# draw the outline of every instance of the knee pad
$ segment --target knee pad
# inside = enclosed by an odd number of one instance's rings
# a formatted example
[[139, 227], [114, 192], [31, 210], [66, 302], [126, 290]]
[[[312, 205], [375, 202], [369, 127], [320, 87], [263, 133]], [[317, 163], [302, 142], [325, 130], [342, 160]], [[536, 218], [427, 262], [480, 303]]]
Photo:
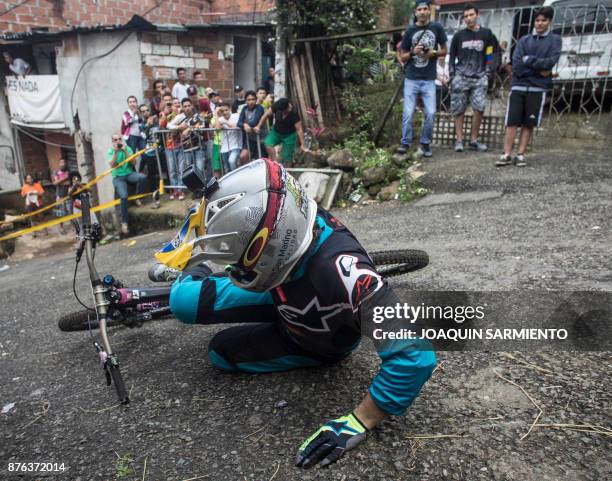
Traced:
[[226, 371], [239, 371], [224, 355], [223, 350], [224, 344], [225, 346], [223, 331], [221, 331], [214, 336], [209, 343], [208, 348], [208, 356], [213, 366], [219, 369]]

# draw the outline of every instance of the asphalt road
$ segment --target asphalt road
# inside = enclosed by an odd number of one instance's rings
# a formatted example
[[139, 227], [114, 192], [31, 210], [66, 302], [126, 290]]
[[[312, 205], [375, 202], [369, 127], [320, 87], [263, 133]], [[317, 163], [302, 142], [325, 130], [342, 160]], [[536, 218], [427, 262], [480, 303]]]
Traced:
[[[0, 406], [16, 403], [8, 413], [0, 414], [0, 479], [133, 480], [405, 480], [596, 481], [612, 477], [610, 436], [597, 427], [574, 431], [549, 425], [587, 425], [611, 428], [611, 353], [561, 353], [439, 352], [439, 366], [406, 416], [384, 421], [359, 448], [328, 469], [300, 470], [292, 466], [298, 444], [324, 421], [345, 414], [361, 399], [379, 363], [368, 341], [348, 359], [336, 366], [268, 375], [228, 375], [213, 369], [206, 355], [207, 342], [222, 326], [185, 326], [173, 320], [149, 324], [140, 329], [114, 329], [110, 340], [120, 356], [132, 403], [126, 407], [116, 407], [114, 390], [106, 387], [88, 333], [60, 333], [55, 322], [60, 315], [79, 309], [71, 293], [73, 254], [48, 255], [17, 263], [9, 260], [10, 269], [0, 272]], [[427, 269], [392, 281], [400, 295], [416, 289], [577, 289], [612, 290], [612, 163], [606, 150], [572, 152], [550, 148], [527, 169], [492, 167], [493, 155], [455, 155], [445, 151], [424, 165], [424, 184], [434, 192], [419, 203], [404, 205], [392, 202], [336, 211], [368, 249], [417, 248], [428, 250], [432, 262]], [[98, 249], [96, 260], [100, 272], [110, 272], [128, 284], [143, 284], [154, 251], [174, 234], [168, 231], [139, 237], [132, 246], [125, 240]], [[64, 463], [64, 473], [10, 473], [8, 462]], [[90, 303], [90, 294], [83, 268], [77, 279], [78, 293]], [[526, 435], [541, 409], [538, 425]], [[283, 409], [274, 407], [279, 400], [287, 403]]]

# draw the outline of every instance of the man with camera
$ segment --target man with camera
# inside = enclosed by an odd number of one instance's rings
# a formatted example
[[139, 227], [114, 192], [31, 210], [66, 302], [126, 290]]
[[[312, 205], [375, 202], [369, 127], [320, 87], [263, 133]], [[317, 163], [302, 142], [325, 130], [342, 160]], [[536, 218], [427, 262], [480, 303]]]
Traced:
[[424, 119], [420, 141], [424, 157], [431, 157], [432, 153], [430, 145], [432, 140], [435, 114], [436, 110], [436, 72], [437, 58], [446, 56], [447, 50], [447, 37], [442, 26], [438, 23], [430, 21], [431, 9], [430, 0], [417, 0], [415, 11], [416, 23], [408, 27], [403, 37], [400, 47], [400, 61], [404, 66], [405, 79], [404, 84], [404, 105], [402, 125], [402, 138], [398, 153], [405, 154], [408, 150], [413, 140], [413, 118], [417, 96], [421, 96], [424, 107]]
[[189, 166], [194, 165], [207, 179], [212, 176], [211, 165], [210, 161], [206, 161], [205, 145], [201, 133], [199, 129], [205, 127], [205, 119], [201, 117], [194, 107], [192, 101], [188, 98], [184, 98], [181, 103], [182, 112], [175, 117], [168, 125], [168, 129], [179, 131], [182, 148], [179, 155], [179, 162], [184, 172]]
[[[124, 143], [121, 134], [113, 134], [112, 139], [112, 147], [108, 149], [107, 157], [110, 165], [113, 169], [111, 173], [114, 187], [117, 195], [120, 199], [121, 232], [124, 234], [129, 234], [128, 221], [128, 184], [136, 184], [136, 194], [143, 193], [146, 182], [146, 176], [134, 171], [134, 165], [136, 158], [130, 160], [124, 163], [126, 159], [133, 155], [132, 149]], [[137, 199], [135, 204], [142, 205], [141, 201]]]

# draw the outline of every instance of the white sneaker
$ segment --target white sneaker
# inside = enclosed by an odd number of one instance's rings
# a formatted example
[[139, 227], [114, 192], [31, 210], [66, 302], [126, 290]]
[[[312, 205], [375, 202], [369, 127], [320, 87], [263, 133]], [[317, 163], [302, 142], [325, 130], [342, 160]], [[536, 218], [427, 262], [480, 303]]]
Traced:
[[123, 222], [122, 224], [121, 222], [121, 230], [122, 234], [127, 235], [129, 232], [128, 224]]

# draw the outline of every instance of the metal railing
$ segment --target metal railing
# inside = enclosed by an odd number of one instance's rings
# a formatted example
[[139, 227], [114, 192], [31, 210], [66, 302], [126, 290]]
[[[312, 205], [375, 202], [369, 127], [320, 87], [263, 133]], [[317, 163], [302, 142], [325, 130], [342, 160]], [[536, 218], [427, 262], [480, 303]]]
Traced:
[[[167, 174], [168, 184], [164, 183], [164, 188], [182, 190], [186, 188], [181, 181], [183, 173], [194, 163], [207, 179], [216, 174], [221, 176], [239, 166], [241, 162], [247, 162], [265, 156], [266, 152], [262, 142], [260, 133], [253, 132], [248, 134], [241, 128], [199, 128], [191, 128], [182, 132], [177, 129], [157, 129], [152, 133], [155, 140], [150, 139], [149, 143], [154, 151], [156, 159], [158, 171], [162, 177], [164, 170]], [[218, 154], [218, 164], [213, 165]], [[155, 149], [152, 144], [158, 145]]]

